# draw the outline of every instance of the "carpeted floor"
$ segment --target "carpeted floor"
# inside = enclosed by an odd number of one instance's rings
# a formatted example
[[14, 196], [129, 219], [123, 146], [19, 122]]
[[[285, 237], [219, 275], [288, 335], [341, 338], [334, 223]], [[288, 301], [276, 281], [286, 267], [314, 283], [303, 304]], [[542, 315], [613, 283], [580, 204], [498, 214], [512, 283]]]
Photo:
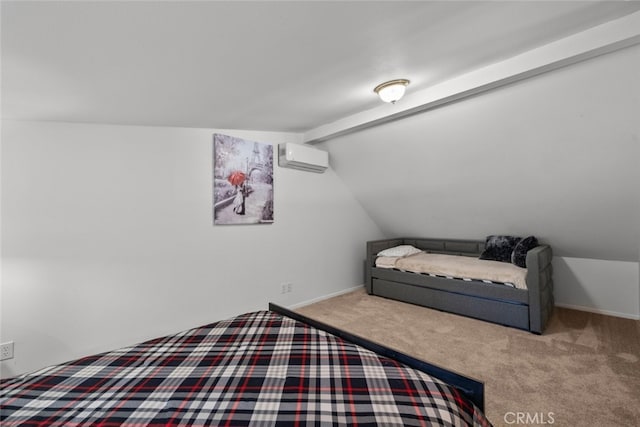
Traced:
[[485, 413], [495, 426], [534, 425], [574, 426], [640, 426], [640, 321], [619, 318], [566, 309], [557, 308], [545, 333], [541, 336], [515, 329], [374, 296], [367, 295], [363, 289], [299, 308], [297, 312], [424, 360], [475, 378], [485, 383]]

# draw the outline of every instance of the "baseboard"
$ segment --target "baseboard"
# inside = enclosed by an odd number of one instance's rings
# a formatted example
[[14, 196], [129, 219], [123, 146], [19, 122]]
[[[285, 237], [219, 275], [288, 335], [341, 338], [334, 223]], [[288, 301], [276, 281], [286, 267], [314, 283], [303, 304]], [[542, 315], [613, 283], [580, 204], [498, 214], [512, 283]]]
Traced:
[[294, 304], [286, 306], [286, 308], [291, 309], [296, 309], [308, 305], [328, 299], [337, 296], [355, 291], [363, 288], [365, 285], [361, 285], [352, 287], [329, 294]]
[[616, 311], [603, 310], [590, 307], [573, 305], [569, 304], [560, 304], [556, 303], [555, 306], [558, 307], [571, 309], [575, 310], [582, 311], [611, 316], [630, 319], [635, 320], [640, 320], [640, 315], [624, 313], [614, 312]]

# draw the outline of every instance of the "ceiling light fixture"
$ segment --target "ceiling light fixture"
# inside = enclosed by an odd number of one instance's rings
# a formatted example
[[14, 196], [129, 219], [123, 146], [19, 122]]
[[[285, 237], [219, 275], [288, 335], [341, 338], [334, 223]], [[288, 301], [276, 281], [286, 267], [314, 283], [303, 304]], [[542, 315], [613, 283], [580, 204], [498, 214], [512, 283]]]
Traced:
[[410, 81], [406, 79], [396, 79], [394, 80], [388, 81], [380, 84], [374, 88], [374, 92], [377, 93], [382, 101], [390, 103], [395, 104], [395, 102], [402, 98], [405, 92], [406, 88]]

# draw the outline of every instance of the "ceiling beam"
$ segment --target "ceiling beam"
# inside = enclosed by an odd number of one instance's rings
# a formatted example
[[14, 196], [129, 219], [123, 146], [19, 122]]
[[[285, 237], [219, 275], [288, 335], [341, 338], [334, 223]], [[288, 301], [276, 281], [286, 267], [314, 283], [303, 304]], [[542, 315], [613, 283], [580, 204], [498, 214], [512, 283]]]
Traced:
[[473, 71], [431, 87], [409, 94], [396, 104], [387, 104], [340, 119], [334, 122], [311, 129], [304, 133], [303, 142], [311, 144], [317, 143], [429, 110], [509, 84], [640, 43], [640, 11], [619, 19], [608, 22], [510, 58]]

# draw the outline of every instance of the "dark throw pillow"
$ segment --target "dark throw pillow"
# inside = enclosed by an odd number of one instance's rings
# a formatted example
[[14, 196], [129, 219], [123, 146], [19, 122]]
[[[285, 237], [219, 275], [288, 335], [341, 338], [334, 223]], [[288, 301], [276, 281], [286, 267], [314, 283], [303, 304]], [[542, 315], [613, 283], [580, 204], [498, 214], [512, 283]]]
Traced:
[[515, 246], [511, 255], [511, 261], [513, 264], [526, 269], [526, 260], [527, 252], [531, 249], [536, 248], [539, 244], [537, 238], [533, 236], [529, 236], [520, 240]]
[[513, 249], [521, 239], [520, 237], [500, 235], [492, 235], [486, 237], [485, 249], [482, 253], [479, 258], [485, 260], [492, 260], [504, 262], [511, 262]]

